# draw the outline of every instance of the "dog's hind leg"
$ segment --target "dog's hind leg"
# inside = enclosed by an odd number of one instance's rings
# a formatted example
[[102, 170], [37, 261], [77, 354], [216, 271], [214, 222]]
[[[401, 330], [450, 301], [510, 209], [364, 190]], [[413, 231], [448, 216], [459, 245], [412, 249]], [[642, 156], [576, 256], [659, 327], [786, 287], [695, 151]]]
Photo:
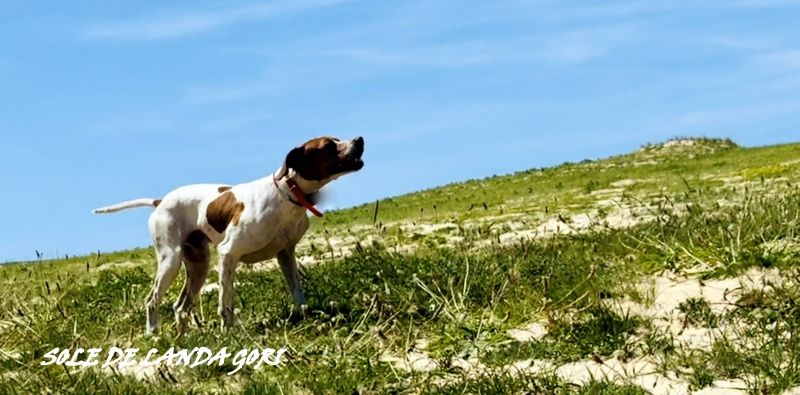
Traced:
[[159, 304], [170, 286], [175, 279], [180, 268], [181, 262], [181, 242], [176, 240], [180, 232], [162, 221], [161, 222], [155, 211], [150, 220], [150, 228], [153, 239], [158, 265], [154, 285], [145, 303], [147, 319], [147, 332], [151, 334], [157, 332], [158, 326], [158, 314], [157, 309]]
[[153, 288], [146, 302], [147, 326], [147, 333], [153, 333], [157, 332], [158, 322], [158, 314], [157, 309], [160, 302], [177, 275], [180, 268], [181, 262], [180, 250], [165, 249], [157, 250], [158, 268]]
[[209, 239], [201, 231], [197, 230], [189, 234], [182, 246], [182, 256], [186, 272], [186, 280], [180, 297], [173, 306], [176, 322], [178, 334], [182, 334], [184, 330], [196, 298], [205, 282], [208, 272], [210, 257]]

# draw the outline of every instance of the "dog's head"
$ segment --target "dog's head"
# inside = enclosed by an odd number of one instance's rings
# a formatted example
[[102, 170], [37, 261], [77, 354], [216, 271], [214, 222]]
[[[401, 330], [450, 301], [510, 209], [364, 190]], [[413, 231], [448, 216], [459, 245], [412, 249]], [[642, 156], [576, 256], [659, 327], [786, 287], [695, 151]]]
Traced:
[[296, 181], [307, 181], [307, 186], [311, 189], [318, 189], [329, 182], [343, 175], [360, 170], [364, 164], [361, 157], [364, 151], [364, 140], [361, 136], [350, 140], [342, 140], [332, 137], [320, 137], [309, 140], [302, 145], [291, 150], [287, 155], [283, 166], [279, 172], [278, 179], [286, 176], [289, 170], [293, 170], [295, 179], [300, 178]]

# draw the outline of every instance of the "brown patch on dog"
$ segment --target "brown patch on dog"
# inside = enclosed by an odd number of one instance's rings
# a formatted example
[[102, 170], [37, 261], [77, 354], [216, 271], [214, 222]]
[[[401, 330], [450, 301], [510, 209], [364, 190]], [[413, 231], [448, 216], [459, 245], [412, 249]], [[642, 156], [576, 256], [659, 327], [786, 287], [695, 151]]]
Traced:
[[229, 186], [222, 186], [218, 188], [218, 192], [221, 193], [229, 190], [233, 187]]
[[237, 201], [234, 195], [231, 191], [226, 191], [209, 204], [206, 214], [207, 223], [219, 233], [223, 233], [227, 228], [229, 224], [237, 225], [241, 214], [244, 209], [244, 203]]
[[163, 201], [160, 199], [154, 199], [152, 204], [153, 204], [154, 207], [156, 207]]
[[188, 263], [199, 263], [208, 262], [210, 259], [210, 251], [209, 244], [210, 240], [201, 230], [195, 230], [189, 234], [183, 244], [181, 250], [184, 260]]

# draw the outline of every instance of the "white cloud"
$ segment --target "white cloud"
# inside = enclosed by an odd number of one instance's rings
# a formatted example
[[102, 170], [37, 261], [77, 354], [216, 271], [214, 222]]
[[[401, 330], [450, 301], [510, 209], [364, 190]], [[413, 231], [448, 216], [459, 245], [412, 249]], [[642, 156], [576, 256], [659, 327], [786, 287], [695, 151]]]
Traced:
[[763, 50], [764, 48], [768, 48], [775, 45], [773, 41], [769, 39], [761, 37], [752, 37], [752, 35], [746, 36], [738, 36], [722, 35], [720, 36], [713, 36], [703, 40], [706, 43], [726, 47], [745, 50]]
[[619, 18], [632, 17], [653, 14], [661, 14], [696, 9], [710, 9], [714, 10], [760, 8], [779, 8], [800, 6], [800, 0], [727, 0], [723, 1], [715, 0], [677, 0], [667, 1], [639, 0], [638, 1], [604, 2], [599, 5], [587, 5], [569, 6], [570, 2], [558, 3], [568, 5], [557, 10], [559, 16], [566, 19], [581, 18]]
[[641, 27], [631, 24], [618, 24], [578, 30], [571, 30], [546, 34], [519, 36], [509, 36], [487, 40], [457, 42], [445, 45], [392, 48], [349, 48], [325, 51], [328, 55], [339, 56], [363, 62], [402, 67], [457, 68], [496, 63], [548, 61], [560, 64], [575, 64], [584, 62], [602, 55], [635, 37]]
[[634, 1], [636, 2], [609, 3], [609, 4], [573, 7], [565, 7], [564, 10], [568, 12], [568, 16], [572, 18], [600, 18], [623, 17], [629, 17], [638, 15], [671, 11], [682, 7], [680, 2]]
[[416, 68], [439, 69], [462, 69], [494, 66], [500, 64], [548, 64], [558, 66], [571, 66], [593, 60], [639, 38], [645, 26], [638, 23], [619, 23], [543, 34], [509, 35], [477, 40], [464, 40], [441, 44], [422, 44], [414, 42], [391, 45], [352, 46], [350, 40], [313, 40], [279, 46], [248, 48], [234, 48], [232, 51], [271, 57], [272, 62], [269, 68], [260, 74], [249, 79], [220, 83], [195, 83], [185, 88], [185, 100], [194, 103], [216, 103], [249, 100], [271, 95], [278, 96], [287, 92], [294, 93], [309, 86], [335, 85], [385, 73]]
[[609, 43], [602, 39], [594, 39], [582, 32], [574, 32], [555, 37], [547, 43], [546, 47], [543, 51], [543, 55], [548, 59], [560, 62], [574, 64], [583, 62], [603, 54], [608, 50]]
[[287, 14], [305, 12], [338, 5], [352, 0], [293, 0], [295, 1], [274, 2], [243, 6], [203, 12], [193, 12], [133, 21], [112, 22], [93, 26], [87, 30], [86, 37], [94, 39], [145, 40], [155, 40], [171, 38], [207, 32], [228, 26], [236, 23], [271, 18]]
[[760, 54], [755, 56], [754, 60], [757, 64], [772, 67], [779, 68], [800, 69], [800, 49], [792, 49], [788, 50], [784, 50]]
[[351, 48], [333, 51], [328, 53], [335, 56], [341, 56], [358, 61], [397, 66], [443, 68], [456, 68], [486, 63], [498, 59], [495, 52], [496, 48], [492, 48], [484, 43], [463, 43], [440, 46], [403, 49]]

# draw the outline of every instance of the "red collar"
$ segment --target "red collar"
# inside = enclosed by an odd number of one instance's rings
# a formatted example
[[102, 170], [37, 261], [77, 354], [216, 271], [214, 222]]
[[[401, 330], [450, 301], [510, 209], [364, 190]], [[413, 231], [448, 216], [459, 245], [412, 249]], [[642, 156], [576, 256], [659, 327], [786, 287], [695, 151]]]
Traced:
[[[304, 207], [314, 215], [318, 217], [322, 217], [324, 215], [310, 202], [309, 202], [305, 194], [294, 180], [290, 178], [286, 178], [286, 183], [289, 188], [289, 190], [295, 199], [289, 198], [290, 201], [296, 205]], [[273, 175], [273, 181], [277, 189], [280, 191], [277, 180]]]

